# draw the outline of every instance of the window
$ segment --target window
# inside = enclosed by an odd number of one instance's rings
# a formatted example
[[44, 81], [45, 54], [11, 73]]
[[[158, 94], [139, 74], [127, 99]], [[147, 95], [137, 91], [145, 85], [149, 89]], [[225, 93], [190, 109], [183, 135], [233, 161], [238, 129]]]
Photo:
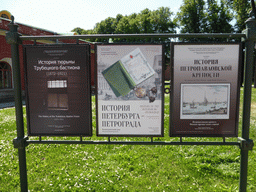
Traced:
[[49, 93], [48, 96], [48, 109], [51, 110], [67, 110], [68, 108], [68, 98], [67, 94], [51, 93]]
[[48, 82], [47, 80], [48, 96], [48, 109], [51, 110], [68, 110], [68, 103], [67, 86], [67, 80], [49, 80]]
[[49, 88], [67, 88], [67, 80], [55, 80], [51, 81], [48, 81], [47, 86]]
[[12, 73], [11, 68], [9, 64], [4, 62], [0, 62], [0, 89], [11, 88], [12, 88]]

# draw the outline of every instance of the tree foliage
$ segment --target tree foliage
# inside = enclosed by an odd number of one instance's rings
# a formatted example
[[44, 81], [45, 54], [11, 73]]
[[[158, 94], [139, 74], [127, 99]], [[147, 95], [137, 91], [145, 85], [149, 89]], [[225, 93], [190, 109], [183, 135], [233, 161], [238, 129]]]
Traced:
[[219, 4], [218, 4], [217, 0], [208, 0], [207, 2], [208, 6], [207, 17], [207, 32], [210, 33], [230, 33], [234, 31], [232, 24], [231, 26], [231, 21], [232, 21], [234, 17], [226, 2], [223, 0], [221, 0]]
[[[175, 16], [169, 7], [162, 7], [152, 11], [147, 8], [138, 13], [134, 13], [129, 15], [124, 15], [118, 14], [115, 18], [109, 17], [97, 23], [93, 29], [85, 30], [79, 27], [71, 30], [80, 34], [127, 34], [162, 33], [176, 33], [176, 29], [179, 28], [181, 33], [224, 33], [241, 32], [245, 27], [245, 22], [249, 17], [249, 10], [251, 9], [250, 0], [184, 0], [178, 12]], [[168, 46], [169, 46], [170, 38], [139, 38], [130, 37], [128, 38], [115, 38], [111, 40], [114, 42], [163, 42]], [[102, 42], [107, 42], [110, 40], [106, 38], [99, 38], [97, 39], [90, 39], [91, 41]], [[201, 41], [224, 40], [222, 39], [210, 38], [200, 39]], [[169, 47], [166, 48], [166, 55], [169, 55]], [[234, 26], [230, 23], [236, 21]], [[197, 41], [198, 39], [193, 39]]]
[[177, 13], [176, 20], [178, 22], [179, 26], [181, 29], [181, 33], [202, 33], [206, 32], [206, 14], [204, 10], [205, 10], [205, 4], [204, 0], [183, 0], [183, 3], [180, 8], [180, 11]]
[[76, 32], [78, 35], [85, 34], [85, 30], [79, 27], [77, 27], [73, 29], [72, 32]]
[[[119, 14], [115, 18], [109, 17], [95, 25], [94, 29], [90, 30], [84, 30], [78, 27], [72, 30], [80, 34], [131, 34], [154, 33], [175, 33], [177, 25], [176, 24], [171, 17], [172, 17], [173, 13], [168, 7], [161, 7], [156, 10], [150, 11], [152, 10], [146, 9], [142, 10], [140, 13], [136, 14], [136, 13], [126, 16]], [[168, 56], [170, 47], [170, 38], [135, 38], [132, 37], [128, 38], [113, 38], [112, 41], [115, 42], [135, 42], [139, 43], [150, 42], [160, 42], [158, 43], [164, 42], [167, 46], [165, 50], [166, 51], [165, 55]], [[93, 41], [100, 42], [108, 42], [110, 39], [102, 38], [98, 38]]]
[[[241, 32], [245, 27], [245, 22], [249, 17], [249, 13], [251, 9], [250, 0], [184, 0], [179, 11], [175, 17], [175, 19], [172, 19], [174, 13], [167, 7], [162, 7], [152, 11], [146, 8], [139, 13], [134, 13], [128, 16], [119, 14], [115, 18], [109, 17], [104, 20], [97, 23], [93, 29], [89, 30], [85, 30], [79, 27], [72, 30], [80, 34], [129, 34], [152, 33], [176, 33], [176, 28], [180, 28], [180, 33], [220, 33]], [[235, 19], [235, 26], [230, 25], [232, 20]], [[125, 41], [135, 40], [133, 39], [126, 39]], [[120, 39], [116, 39], [113, 41], [121, 41]], [[97, 41], [102, 41], [102, 39], [98, 39]], [[150, 42], [150, 39], [145, 40]]]
[[203, 0], [184, 0], [183, 4], [180, 9], [180, 12], [178, 12], [176, 17], [177, 21], [180, 25], [181, 29], [181, 33], [229, 33], [233, 31], [233, 26], [229, 23], [233, 20], [233, 15], [227, 5], [227, 1], [221, 0], [219, 4], [217, 0], [207, 0], [206, 4]]
[[[150, 11], [152, 10], [146, 9], [142, 10], [140, 13], [136, 14], [136, 13], [126, 16], [119, 14], [115, 18], [109, 17], [95, 25], [94, 29], [89, 32], [96, 34], [130, 34], [153, 33], [174, 33], [176, 32], [175, 28], [177, 27], [176, 23], [172, 19], [173, 12], [171, 12], [170, 8], [166, 7], [161, 7], [156, 10]], [[78, 27], [72, 30], [80, 34], [88, 34], [88, 31], [82, 29]], [[114, 42], [121, 40], [119, 39], [114, 39]], [[150, 41], [152, 39], [147, 39], [146, 41]], [[126, 41], [130, 41], [127, 38]], [[140, 39], [139, 41], [145, 41]], [[102, 40], [105, 41], [107, 40]]]
[[241, 32], [246, 28], [245, 23], [245, 21], [249, 18], [249, 14], [251, 10], [252, 9], [250, 4], [250, 0], [227, 0], [231, 8], [234, 12], [236, 21], [235, 28], [236, 32], [240, 33]]
[[[207, 0], [206, 2], [203, 0], [183, 0], [183, 4], [181, 5], [180, 10], [177, 14], [176, 18], [175, 18], [181, 29], [181, 33], [230, 33], [234, 31], [234, 27], [230, 24], [234, 17], [232, 12], [226, 0]], [[206, 41], [204, 40], [210, 41], [214, 40], [215, 41], [220, 39], [212, 38], [208, 38], [206, 39], [191, 39], [197, 41], [201, 40]], [[187, 39], [182, 39], [185, 40]]]

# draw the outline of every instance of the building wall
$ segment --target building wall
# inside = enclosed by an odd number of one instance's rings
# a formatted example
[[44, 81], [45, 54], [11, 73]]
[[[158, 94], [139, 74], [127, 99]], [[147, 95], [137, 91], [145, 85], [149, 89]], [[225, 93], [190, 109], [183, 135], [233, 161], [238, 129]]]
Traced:
[[[11, 50], [11, 45], [10, 45], [6, 43], [5, 35], [9, 30], [8, 24], [10, 23], [10, 20], [2, 18], [0, 18], [0, 61], [3, 61], [7, 63], [12, 67]], [[58, 35], [58, 34], [51, 31], [46, 30], [18, 23], [17, 23], [19, 27], [18, 28], [18, 32], [23, 35], [30, 36], [35, 36], [54, 35]], [[22, 90], [25, 90], [24, 72], [23, 53], [22, 49], [22, 45], [20, 45], [19, 48], [20, 71], [21, 73], [21, 82]], [[91, 56], [91, 72], [92, 70], [91, 84], [94, 85], [94, 70], [95, 56], [94, 51], [92, 51]], [[0, 101], [1, 103], [1, 98], [4, 98], [3, 95], [7, 95], [9, 94], [12, 98], [13, 96], [13, 91], [5, 89], [3, 90], [0, 89]], [[56, 41], [45, 40], [41, 40], [36, 42], [38, 43], [36, 44], [54, 44], [57, 42]], [[73, 43], [71, 44], [77, 43], [77, 40], [67, 39], [63, 40], [59, 40], [58, 42], [61, 43]], [[30, 44], [34, 44], [34, 42], [32, 41], [23, 41], [22, 44], [25, 45]], [[91, 44], [91, 49], [94, 50], [94, 46], [95, 45]], [[83, 44], [88, 42], [80, 41], [78, 42]]]

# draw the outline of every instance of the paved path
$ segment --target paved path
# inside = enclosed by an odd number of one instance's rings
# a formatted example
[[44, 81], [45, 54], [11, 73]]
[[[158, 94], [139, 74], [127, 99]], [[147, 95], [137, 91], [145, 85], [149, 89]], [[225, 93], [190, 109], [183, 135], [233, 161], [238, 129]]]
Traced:
[[[15, 102], [8, 102], [4, 103], [0, 103], [0, 109], [6, 108], [15, 107]], [[25, 105], [25, 101], [23, 101], [23, 105]]]

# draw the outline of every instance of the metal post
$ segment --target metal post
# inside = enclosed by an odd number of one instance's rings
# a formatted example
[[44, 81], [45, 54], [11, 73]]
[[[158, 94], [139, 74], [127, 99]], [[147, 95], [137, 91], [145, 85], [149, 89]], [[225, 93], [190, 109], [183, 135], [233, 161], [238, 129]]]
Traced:
[[21, 83], [20, 69], [19, 56], [19, 44], [21, 44], [21, 40], [19, 39], [19, 35], [17, 30], [18, 26], [18, 25], [14, 23], [14, 18], [12, 15], [12, 20], [10, 24], [8, 25], [10, 30], [10, 31], [6, 33], [6, 39], [7, 43], [11, 44], [12, 61], [13, 71], [15, 101], [16, 121], [17, 133], [17, 137], [14, 141], [14, 147], [18, 149], [19, 161], [20, 177], [20, 181], [21, 191], [24, 192], [28, 191], [27, 178], [26, 157], [26, 153], [25, 149], [26, 143], [26, 138], [24, 138], [24, 133], [23, 112], [22, 104]]
[[[243, 109], [242, 135], [242, 137], [245, 141], [249, 141], [250, 116], [251, 104], [252, 81], [253, 73], [254, 55], [254, 51], [256, 32], [255, 18], [254, 17], [250, 17], [246, 22], [246, 27], [245, 34], [246, 32], [245, 53], [245, 75], [244, 88]], [[241, 151], [240, 172], [240, 186], [239, 190], [242, 192], [245, 192], [247, 187], [247, 181], [248, 159], [248, 150], [250, 150], [246, 147], [241, 147]]]

